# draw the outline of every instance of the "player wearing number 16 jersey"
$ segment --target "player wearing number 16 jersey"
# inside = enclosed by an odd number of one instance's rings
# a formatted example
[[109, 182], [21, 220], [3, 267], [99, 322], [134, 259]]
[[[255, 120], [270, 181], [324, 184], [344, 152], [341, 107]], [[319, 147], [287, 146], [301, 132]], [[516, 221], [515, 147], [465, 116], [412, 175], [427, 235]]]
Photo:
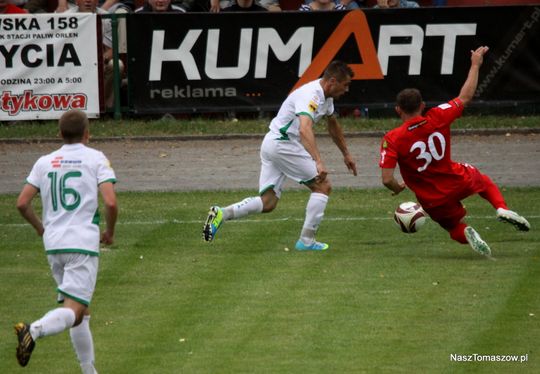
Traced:
[[[102, 196], [105, 209], [106, 229], [101, 237], [101, 242], [112, 245], [117, 214], [116, 194], [114, 190], [115, 174], [104, 154], [85, 145], [89, 139], [88, 120], [84, 112], [77, 110], [67, 111], [60, 119], [59, 125], [64, 144], [61, 148], [40, 158], [34, 165], [18, 198], [17, 207], [22, 215], [42, 237], [51, 272], [57, 284], [58, 301], [63, 302], [63, 306], [50, 311], [40, 319], [30, 324], [20, 322], [14, 327], [18, 338], [17, 358], [21, 366], [27, 365], [37, 339], [56, 334], [68, 329], [83, 373], [95, 374], [93, 341], [89, 325], [90, 313], [88, 307], [94, 291], [97, 277], [100, 236], [98, 206], [98, 191]], [[41, 196], [43, 223], [37, 216], [32, 207], [32, 200], [39, 192]]]
[[[415, 193], [418, 201], [433, 220], [449, 232], [452, 239], [464, 244], [469, 243], [474, 250], [485, 255], [491, 255], [491, 250], [475, 230], [464, 222], [466, 212], [461, 202], [465, 198], [477, 193], [489, 202], [497, 211], [497, 219], [513, 224], [519, 230], [528, 231], [530, 226], [526, 219], [509, 210], [499, 189], [488, 176], [481, 173], [473, 166], [452, 161], [451, 152], [450, 126], [456, 118], [460, 117], [464, 108], [472, 99], [477, 88], [479, 69], [482, 63], [484, 54], [488, 51], [488, 47], [480, 47], [471, 53], [471, 65], [468, 76], [457, 98], [429, 110], [424, 114], [425, 105], [418, 89], [406, 89], [398, 93], [396, 111], [403, 121], [402, 125], [386, 134], [381, 144], [379, 165], [382, 169], [382, 183], [396, 195], [407, 186]], [[393, 174], [398, 164], [404, 183], [398, 183]]]

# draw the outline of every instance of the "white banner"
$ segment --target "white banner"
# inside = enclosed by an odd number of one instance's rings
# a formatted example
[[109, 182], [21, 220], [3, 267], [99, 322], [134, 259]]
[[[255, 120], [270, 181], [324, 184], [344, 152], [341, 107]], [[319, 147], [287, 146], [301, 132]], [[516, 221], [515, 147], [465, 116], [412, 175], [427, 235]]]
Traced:
[[80, 109], [86, 112], [89, 117], [99, 117], [98, 52], [97, 34], [96, 32], [97, 18], [95, 14], [85, 13], [61, 13], [56, 14], [22, 15], [0, 15], [0, 121], [47, 119], [57, 119], [68, 109]]

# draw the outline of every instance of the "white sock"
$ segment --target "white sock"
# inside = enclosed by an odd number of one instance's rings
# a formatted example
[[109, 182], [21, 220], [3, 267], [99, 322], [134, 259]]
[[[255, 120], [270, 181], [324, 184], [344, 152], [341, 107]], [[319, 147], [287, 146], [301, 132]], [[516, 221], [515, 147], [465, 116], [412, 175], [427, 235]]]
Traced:
[[83, 374], [93, 374], [97, 373], [94, 367], [94, 363], [95, 359], [93, 341], [92, 335], [89, 324], [90, 316], [88, 315], [83, 317], [82, 321], [78, 326], [70, 328], [70, 334], [72, 343], [77, 355]]
[[325, 209], [328, 202], [328, 196], [324, 194], [320, 193], [311, 193], [311, 194], [306, 207], [306, 215], [300, 238], [306, 245], [312, 244], [315, 240], [315, 234], [318, 229], [321, 222], [323, 218]]
[[30, 333], [34, 340], [43, 337], [57, 334], [73, 326], [76, 317], [74, 311], [71, 309], [62, 307], [50, 311], [39, 320], [32, 323], [30, 327]]
[[257, 196], [258, 197], [248, 197], [241, 201], [231, 205], [223, 209], [223, 216], [225, 220], [233, 219], [237, 219], [251, 214], [257, 213], [261, 213], [263, 208], [263, 203], [261, 197]]
[[98, 374], [93, 364], [81, 364], [81, 369], [83, 374]]

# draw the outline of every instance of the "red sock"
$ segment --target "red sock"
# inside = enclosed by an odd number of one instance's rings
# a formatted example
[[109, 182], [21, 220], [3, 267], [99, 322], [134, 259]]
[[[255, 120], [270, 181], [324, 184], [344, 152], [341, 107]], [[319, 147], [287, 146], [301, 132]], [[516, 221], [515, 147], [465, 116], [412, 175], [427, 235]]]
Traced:
[[496, 209], [501, 208], [508, 209], [505, 200], [496, 184], [486, 175], [482, 175], [484, 182], [485, 189], [481, 192], [478, 192], [480, 196], [485, 199]]
[[458, 225], [450, 230], [448, 230], [451, 238], [456, 241], [457, 241], [462, 244], [466, 244], [468, 243], [464, 233], [464, 229], [468, 226], [467, 225], [463, 223], [459, 223]]

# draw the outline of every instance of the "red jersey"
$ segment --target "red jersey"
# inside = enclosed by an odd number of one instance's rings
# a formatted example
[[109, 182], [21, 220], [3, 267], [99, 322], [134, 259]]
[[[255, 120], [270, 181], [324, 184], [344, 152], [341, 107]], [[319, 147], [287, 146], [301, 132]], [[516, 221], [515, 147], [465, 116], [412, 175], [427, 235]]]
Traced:
[[451, 158], [450, 126], [455, 119], [461, 116], [463, 109], [463, 104], [458, 97], [448, 102], [440, 105], [427, 111], [424, 116], [418, 116], [405, 122], [400, 126], [388, 132], [383, 139], [380, 151], [381, 157], [379, 165], [382, 168], [394, 168], [398, 165], [405, 184], [415, 193], [419, 203], [424, 206], [429, 207], [440, 205], [451, 199], [462, 198], [461, 193], [466, 190], [470, 191], [478, 181], [478, 172], [470, 173], [472, 166], [454, 162]]

